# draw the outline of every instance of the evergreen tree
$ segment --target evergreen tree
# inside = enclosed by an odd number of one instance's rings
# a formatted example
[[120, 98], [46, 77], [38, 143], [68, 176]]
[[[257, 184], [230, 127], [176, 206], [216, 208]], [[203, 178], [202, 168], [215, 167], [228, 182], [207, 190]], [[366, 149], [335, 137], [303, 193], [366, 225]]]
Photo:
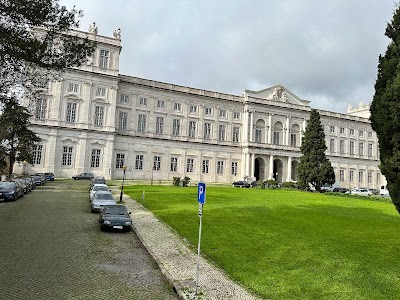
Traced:
[[18, 104], [17, 99], [11, 98], [6, 100], [3, 106], [3, 111], [0, 117], [0, 137], [2, 141], [0, 153], [3, 157], [3, 161], [0, 165], [7, 165], [7, 175], [10, 176], [13, 171], [13, 166], [16, 161], [27, 161], [28, 163], [32, 163], [32, 149], [35, 143], [39, 142], [40, 140], [32, 130], [28, 129], [30, 114], [26, 108]]
[[306, 130], [305, 130], [300, 149], [303, 155], [300, 160], [300, 163], [298, 167], [299, 186], [307, 187], [310, 183], [319, 193], [321, 187], [325, 184], [331, 185], [335, 183], [335, 174], [330, 162], [326, 157], [325, 152], [327, 149], [325, 142], [325, 134], [320, 120], [320, 116], [317, 110], [311, 109], [310, 118], [307, 124]]
[[385, 35], [391, 40], [384, 55], [379, 55], [378, 74], [375, 86], [375, 93], [370, 110], [371, 114], [370, 118], [372, 127], [377, 134], [379, 142], [380, 158], [380, 169], [382, 174], [386, 176], [387, 186], [393, 203], [400, 214], [400, 9], [398, 4], [395, 9], [391, 23], [387, 24]]

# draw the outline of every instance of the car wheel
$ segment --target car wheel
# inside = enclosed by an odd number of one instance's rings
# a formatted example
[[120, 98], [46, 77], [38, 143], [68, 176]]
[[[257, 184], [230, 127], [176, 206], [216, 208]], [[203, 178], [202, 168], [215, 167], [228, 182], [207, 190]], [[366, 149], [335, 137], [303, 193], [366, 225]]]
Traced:
[[16, 201], [18, 197], [16, 196], [18, 195], [14, 194], [13, 201]]

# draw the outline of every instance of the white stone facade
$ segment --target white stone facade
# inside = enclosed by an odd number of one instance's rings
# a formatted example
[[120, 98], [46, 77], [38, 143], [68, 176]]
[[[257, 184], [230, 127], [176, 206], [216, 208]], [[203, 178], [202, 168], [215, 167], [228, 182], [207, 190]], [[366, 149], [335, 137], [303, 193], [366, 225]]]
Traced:
[[[98, 48], [89, 62], [78, 69], [67, 70], [61, 82], [52, 82], [46, 94], [33, 110], [32, 128], [43, 140], [34, 153], [34, 164], [27, 166], [27, 172], [53, 172], [58, 177], [68, 177], [81, 172], [90, 172], [110, 178], [122, 178], [125, 164], [127, 179], [170, 180], [174, 177], [190, 177], [193, 183], [199, 181], [229, 183], [240, 179], [253, 180], [275, 179], [281, 182], [297, 180], [296, 170], [301, 157], [300, 146], [301, 140], [311, 108], [309, 102], [301, 99], [280, 84], [260, 91], [245, 91], [239, 96], [203, 90], [129, 76], [119, 74], [120, 34], [114, 34], [113, 38], [100, 36], [93, 32], [88, 36], [98, 41]], [[384, 179], [379, 172], [378, 145], [376, 134], [372, 130], [368, 118], [319, 110], [326, 134], [327, 154], [335, 170], [337, 185], [345, 187], [361, 186], [377, 188]], [[73, 33], [84, 36], [88, 33], [81, 32]]]

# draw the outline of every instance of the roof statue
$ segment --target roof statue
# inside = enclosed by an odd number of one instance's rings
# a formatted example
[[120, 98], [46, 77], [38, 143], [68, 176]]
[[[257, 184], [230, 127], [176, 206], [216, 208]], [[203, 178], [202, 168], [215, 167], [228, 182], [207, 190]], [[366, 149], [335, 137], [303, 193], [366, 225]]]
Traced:
[[289, 101], [288, 100], [288, 97], [284, 89], [280, 84], [279, 86], [275, 87], [272, 92], [270, 96], [270, 100], [279, 100], [285, 102]]
[[113, 37], [116, 39], [121, 39], [121, 29], [119, 28], [113, 31]]
[[89, 27], [88, 32], [91, 33], [95, 34], [95, 36], [98, 32], [98, 29], [96, 24], [94, 21]]

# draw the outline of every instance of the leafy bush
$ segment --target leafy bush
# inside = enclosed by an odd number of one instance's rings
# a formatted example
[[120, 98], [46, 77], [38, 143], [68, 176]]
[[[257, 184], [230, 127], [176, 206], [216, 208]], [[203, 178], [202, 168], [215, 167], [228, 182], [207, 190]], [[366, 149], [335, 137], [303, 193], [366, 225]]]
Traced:
[[293, 182], [283, 182], [282, 184], [282, 188], [297, 188], [297, 183]]
[[274, 180], [268, 180], [264, 182], [262, 186], [263, 188], [274, 189], [278, 188], [279, 186], [278, 182]]
[[179, 186], [181, 178], [179, 177], [173, 177], [173, 185], [175, 186]]
[[185, 176], [183, 180], [183, 187], [189, 186], [188, 185], [191, 179], [189, 177]]

